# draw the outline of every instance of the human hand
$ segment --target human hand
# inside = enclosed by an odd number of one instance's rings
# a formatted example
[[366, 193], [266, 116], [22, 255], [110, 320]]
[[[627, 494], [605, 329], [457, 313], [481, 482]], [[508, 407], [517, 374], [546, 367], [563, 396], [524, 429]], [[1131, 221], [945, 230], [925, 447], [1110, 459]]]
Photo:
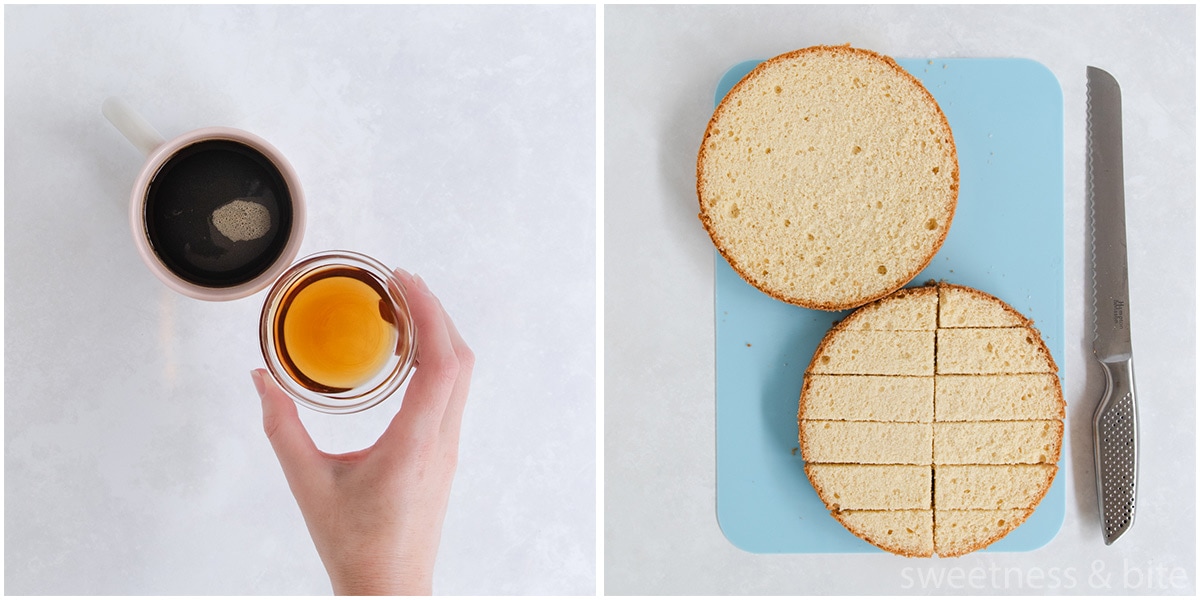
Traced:
[[318, 450], [299, 418], [295, 404], [261, 368], [251, 373], [262, 400], [264, 429], [281, 465], [336, 594], [367, 595], [429, 595], [432, 590], [432, 575], [453, 476], [456, 468], [460, 427], [475, 358], [441, 305], [420, 278], [397, 269], [396, 274], [405, 287], [418, 338], [416, 366], [399, 411], [373, 447], [337, 455]]

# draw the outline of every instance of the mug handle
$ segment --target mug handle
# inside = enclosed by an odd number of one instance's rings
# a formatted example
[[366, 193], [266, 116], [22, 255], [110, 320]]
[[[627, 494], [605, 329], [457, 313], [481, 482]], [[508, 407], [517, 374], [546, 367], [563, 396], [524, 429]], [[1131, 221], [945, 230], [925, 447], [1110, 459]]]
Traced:
[[151, 124], [142, 117], [127, 103], [119, 97], [108, 97], [102, 105], [102, 114], [140, 151], [147, 157], [159, 146], [165, 143], [164, 139]]

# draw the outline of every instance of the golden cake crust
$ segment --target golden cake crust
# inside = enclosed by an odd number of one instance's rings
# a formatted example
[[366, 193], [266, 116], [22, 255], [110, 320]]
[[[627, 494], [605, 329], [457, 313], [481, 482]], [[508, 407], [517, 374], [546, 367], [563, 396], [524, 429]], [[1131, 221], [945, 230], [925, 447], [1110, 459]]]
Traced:
[[958, 547], [948, 548], [944, 550], [938, 546], [938, 533], [936, 517], [937, 513], [935, 510], [934, 541], [936, 554], [941, 557], [959, 557], [987, 547], [1005, 537], [1028, 519], [1032, 514], [1035, 508], [1029, 508], [1019, 511], [1019, 518], [1011, 518], [1007, 520], [1005, 526], [989, 536], [976, 540], [971, 544]]
[[[976, 299], [997, 306], [1013, 319], [1013, 326], [1021, 326], [1032, 327], [1033, 322], [1026, 317], [1006, 302], [1001, 299], [971, 287], [945, 282], [937, 282], [936, 286], [940, 293], [947, 291], [960, 292]], [[939, 328], [954, 328], [954, 324], [943, 324], [939, 322]]]
[[[856, 536], [884, 550], [897, 555], [912, 558], [927, 558], [933, 556], [933, 552], [915, 552], [905, 547], [889, 544], [885, 541], [877, 537], [871, 532], [865, 530], [857, 526], [847, 519], [848, 514], [854, 511], [831, 511], [831, 515], [848, 530]], [[936, 529], [932, 533], [936, 536]], [[933, 526], [936, 528], [936, 521]]]

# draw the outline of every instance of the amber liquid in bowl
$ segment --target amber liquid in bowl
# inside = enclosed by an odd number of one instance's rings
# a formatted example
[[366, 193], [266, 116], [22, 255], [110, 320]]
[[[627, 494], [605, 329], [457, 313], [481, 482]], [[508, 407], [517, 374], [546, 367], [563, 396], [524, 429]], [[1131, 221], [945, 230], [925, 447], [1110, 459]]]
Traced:
[[274, 317], [275, 349], [282, 365], [294, 380], [310, 390], [320, 393], [338, 393], [353, 389], [369, 381], [385, 367], [391, 357], [399, 352], [398, 320], [385, 287], [366, 270], [347, 266], [335, 266], [317, 269], [294, 282], [285, 292]]

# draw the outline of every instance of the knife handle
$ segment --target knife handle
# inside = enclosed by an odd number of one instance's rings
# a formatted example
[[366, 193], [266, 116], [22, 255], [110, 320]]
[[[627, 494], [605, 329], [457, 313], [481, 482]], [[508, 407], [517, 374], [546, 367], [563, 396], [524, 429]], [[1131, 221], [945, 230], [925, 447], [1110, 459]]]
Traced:
[[1094, 443], [1097, 479], [1097, 492], [1105, 544], [1110, 545], [1132, 526], [1135, 515], [1137, 475], [1137, 432], [1136, 399], [1134, 384], [1132, 358], [1100, 363], [1104, 369], [1106, 385], [1104, 394], [1094, 416]]

